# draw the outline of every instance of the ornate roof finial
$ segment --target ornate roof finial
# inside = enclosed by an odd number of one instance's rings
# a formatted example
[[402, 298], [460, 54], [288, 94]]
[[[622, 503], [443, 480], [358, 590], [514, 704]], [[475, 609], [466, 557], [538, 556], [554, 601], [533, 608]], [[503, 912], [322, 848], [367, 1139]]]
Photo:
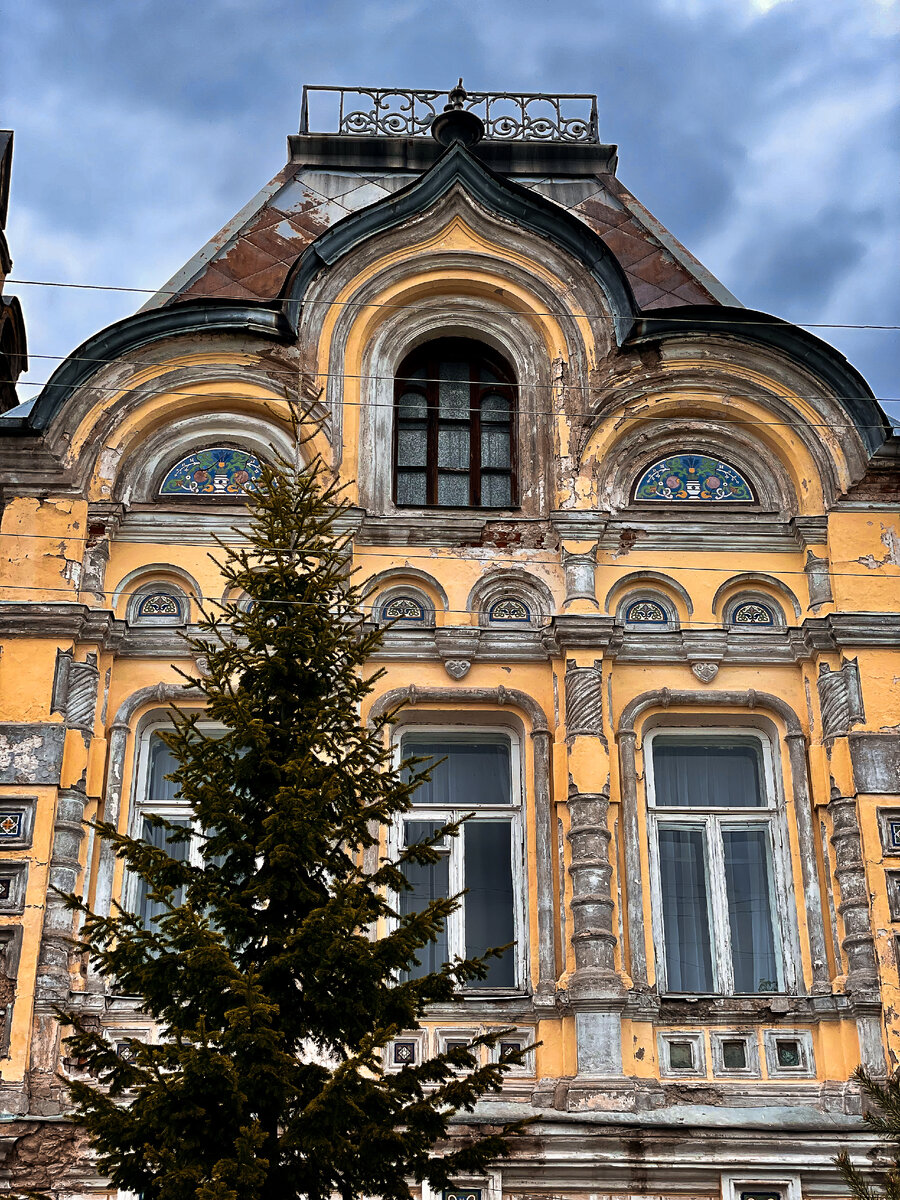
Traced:
[[485, 126], [481, 119], [474, 113], [464, 107], [468, 94], [460, 77], [457, 86], [448, 92], [448, 102], [432, 123], [431, 130], [432, 134], [441, 145], [448, 146], [457, 141], [468, 147], [473, 146], [485, 136]]
[[445, 112], [463, 109], [464, 103], [468, 96], [467, 92], [463, 85], [463, 78], [459, 77], [458, 85], [448, 92], [448, 102], [444, 107]]

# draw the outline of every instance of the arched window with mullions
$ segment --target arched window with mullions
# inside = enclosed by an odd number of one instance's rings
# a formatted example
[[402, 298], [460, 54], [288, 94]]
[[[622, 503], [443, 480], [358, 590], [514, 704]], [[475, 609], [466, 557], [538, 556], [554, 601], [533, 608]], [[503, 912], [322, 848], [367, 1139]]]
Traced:
[[395, 470], [394, 495], [397, 506], [510, 508], [518, 505], [515, 443], [517, 392], [514, 376], [507, 364], [485, 345], [466, 339], [439, 339], [420, 347], [402, 362], [395, 381]]

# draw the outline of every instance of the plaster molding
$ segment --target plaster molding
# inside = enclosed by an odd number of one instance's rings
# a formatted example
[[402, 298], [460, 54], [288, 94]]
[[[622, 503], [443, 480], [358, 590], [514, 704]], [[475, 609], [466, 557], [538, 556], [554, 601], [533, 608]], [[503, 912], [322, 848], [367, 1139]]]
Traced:
[[[767, 573], [751, 571], [746, 571], [733, 576], [721, 584], [713, 597], [712, 608], [713, 613], [717, 614], [723, 600], [730, 592], [744, 589], [751, 590], [755, 587], [769, 587], [788, 600], [798, 621], [801, 617], [802, 611], [799, 600], [789, 586], [777, 577]], [[768, 604], [773, 603], [766, 597]]]
[[553, 855], [556, 844], [551, 807], [551, 731], [544, 709], [529, 695], [520, 689], [460, 687], [419, 687], [412, 685], [391, 690], [376, 699], [370, 709], [368, 719], [370, 726], [383, 724], [404, 705], [428, 704], [441, 705], [454, 712], [470, 705], [486, 705], [496, 708], [515, 707], [526, 716], [531, 728], [534, 764], [533, 781], [535, 834], [533, 848], [536, 877], [537, 946], [538, 976], [534, 1004], [555, 1011], [555, 996], [558, 971], [558, 932], [554, 909]]
[[604, 612], [608, 614], [613, 597], [620, 591], [627, 588], [632, 588], [637, 585], [657, 584], [671, 591], [681, 600], [684, 605], [688, 616], [693, 615], [693, 603], [689, 594], [682, 584], [665, 573], [653, 570], [640, 569], [629, 573], [617, 579], [607, 593], [604, 603]]
[[636, 696], [622, 709], [615, 737], [619, 745], [623, 824], [625, 845], [627, 912], [630, 932], [631, 972], [636, 987], [641, 988], [647, 985], [647, 948], [643, 911], [644, 896], [638, 815], [636, 748], [638, 718], [650, 708], [658, 707], [663, 709], [731, 707], [774, 712], [784, 724], [791, 772], [791, 791], [796, 822], [804, 890], [803, 902], [807, 916], [807, 930], [813, 977], [813, 992], [831, 992], [827, 954], [824, 911], [819, 885], [812, 817], [812, 805], [806, 757], [806, 738], [799, 719], [791, 706], [775, 695], [754, 690], [688, 691], [663, 687]]

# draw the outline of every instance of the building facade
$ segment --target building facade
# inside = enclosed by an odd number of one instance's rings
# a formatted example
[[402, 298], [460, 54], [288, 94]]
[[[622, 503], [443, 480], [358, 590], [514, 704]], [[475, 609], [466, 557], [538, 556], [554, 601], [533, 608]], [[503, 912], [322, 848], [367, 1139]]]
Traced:
[[[510, 1162], [459, 1187], [476, 1200], [546, 1196], [782, 1200], [843, 1195], [831, 1158], [846, 1144], [862, 1163], [874, 1144], [862, 1125], [853, 1069], [892, 1070], [900, 1052], [897, 945], [900, 929], [900, 445], [862, 376], [826, 342], [777, 318], [746, 309], [649, 214], [616, 177], [616, 148], [599, 141], [593, 99], [308, 89], [286, 167], [141, 310], [76, 348], [37, 397], [0, 417], [0, 706], [0, 950], [4, 996], [0, 1144], [6, 1178], [81, 1198], [109, 1194], [65, 1116], [65, 1080], [80, 1073], [61, 1040], [56, 1005], [73, 1004], [119, 1046], [156, 1035], [132, 998], [111, 994], [71, 944], [72, 918], [53, 889], [81, 891], [100, 912], [117, 900], [150, 918], [151, 906], [86, 823], [99, 816], [140, 833], [146, 814], [181, 815], [158, 734], [170, 705], [196, 706], [176, 671], [194, 669], [179, 636], [225, 588], [210, 555], [213, 535], [240, 536], [244, 490], [272, 452], [290, 450], [287, 400], [300, 399], [322, 423], [314, 447], [348, 487], [354, 566], [370, 586], [371, 620], [388, 625], [378, 664], [386, 669], [364, 719], [406, 700], [395, 734], [398, 747], [447, 758], [389, 844], [413, 834], [408, 822], [476, 814], [406, 900], [468, 888], [435, 956], [513, 942], [486, 980], [387, 1049], [388, 1069], [489, 1027], [536, 1046], [497, 1097], [466, 1122], [534, 1115]], [[316, 134], [316, 105], [336, 111]]]

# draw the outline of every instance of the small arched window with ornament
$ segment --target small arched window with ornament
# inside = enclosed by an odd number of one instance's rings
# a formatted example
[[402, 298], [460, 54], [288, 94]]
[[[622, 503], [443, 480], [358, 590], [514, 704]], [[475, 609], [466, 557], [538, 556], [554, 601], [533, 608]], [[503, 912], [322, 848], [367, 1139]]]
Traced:
[[246, 450], [233, 447], [215, 446], [197, 450], [181, 459], [166, 472], [159, 489], [160, 496], [205, 499], [238, 499], [257, 486], [262, 474], [262, 464], [257, 456]]
[[785, 625], [784, 613], [779, 605], [768, 596], [744, 593], [733, 597], [725, 607], [725, 624], [738, 629], [763, 631]]
[[639, 478], [634, 489], [634, 500], [639, 502], [710, 505], [753, 504], [756, 499], [753, 489], [740, 470], [717, 457], [701, 451], [674, 453], [648, 467]]

